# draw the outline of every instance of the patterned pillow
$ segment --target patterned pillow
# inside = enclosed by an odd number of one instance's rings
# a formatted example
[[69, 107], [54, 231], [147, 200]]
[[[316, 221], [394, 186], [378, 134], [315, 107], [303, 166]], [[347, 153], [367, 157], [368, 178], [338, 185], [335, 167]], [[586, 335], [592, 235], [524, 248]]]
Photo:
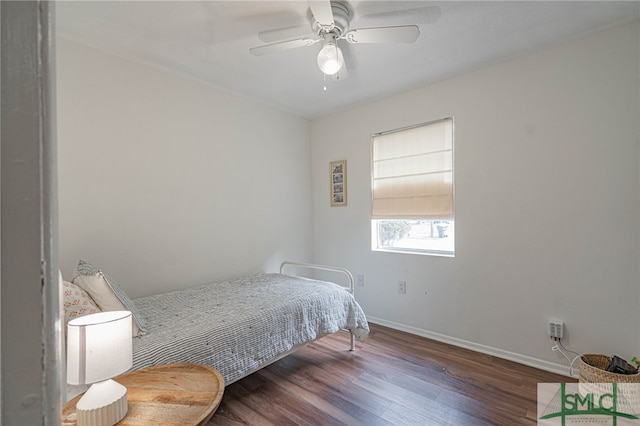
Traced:
[[63, 281], [63, 295], [64, 317], [65, 324], [72, 319], [86, 315], [101, 312], [101, 311], [93, 300], [86, 291], [71, 282]]
[[84, 260], [80, 260], [75, 272], [74, 273], [73, 283], [85, 290], [91, 297], [102, 311], [106, 311], [127, 310], [132, 312], [133, 325], [132, 334], [134, 337], [146, 334], [145, 322], [140, 315], [133, 301], [129, 298], [121, 287], [110, 277]]

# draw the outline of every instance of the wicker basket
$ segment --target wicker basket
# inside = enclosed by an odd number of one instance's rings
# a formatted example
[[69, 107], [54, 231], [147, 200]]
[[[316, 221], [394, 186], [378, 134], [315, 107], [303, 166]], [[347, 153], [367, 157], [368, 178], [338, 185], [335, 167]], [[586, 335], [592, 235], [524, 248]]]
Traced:
[[605, 371], [611, 361], [611, 357], [605, 355], [593, 354], [585, 354], [580, 357], [579, 378], [579, 383], [640, 383], [640, 371], [638, 371], [634, 374], [621, 374]]
[[606, 371], [606, 369], [612, 360], [609, 356], [596, 354], [585, 354], [580, 357], [579, 380], [579, 393], [583, 396], [590, 394], [595, 395], [597, 399], [601, 396], [610, 395], [613, 389], [613, 383], [616, 383], [618, 394], [618, 401], [624, 409], [625, 412], [636, 414], [640, 413], [640, 392], [637, 390], [640, 382], [640, 370], [633, 374], [619, 374]]

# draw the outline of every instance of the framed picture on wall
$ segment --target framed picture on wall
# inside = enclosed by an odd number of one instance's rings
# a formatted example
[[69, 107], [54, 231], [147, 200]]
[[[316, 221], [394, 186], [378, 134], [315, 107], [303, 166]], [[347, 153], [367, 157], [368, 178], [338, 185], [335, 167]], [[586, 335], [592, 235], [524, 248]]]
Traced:
[[330, 202], [331, 206], [347, 206], [347, 193], [346, 170], [346, 160], [330, 161]]

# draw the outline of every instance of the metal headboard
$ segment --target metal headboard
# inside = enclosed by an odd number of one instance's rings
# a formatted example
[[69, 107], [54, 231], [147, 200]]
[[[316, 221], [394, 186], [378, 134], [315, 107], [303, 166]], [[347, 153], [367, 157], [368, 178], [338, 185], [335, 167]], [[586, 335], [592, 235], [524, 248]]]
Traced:
[[347, 289], [353, 295], [355, 290], [354, 279], [352, 275], [348, 270], [344, 268], [322, 265], [306, 263], [302, 263], [289, 261], [284, 261], [280, 266], [280, 273], [283, 273], [283, 269], [288, 265], [302, 267], [312, 269], [320, 270], [324, 270], [334, 272], [341, 273], [347, 276], [349, 285]]

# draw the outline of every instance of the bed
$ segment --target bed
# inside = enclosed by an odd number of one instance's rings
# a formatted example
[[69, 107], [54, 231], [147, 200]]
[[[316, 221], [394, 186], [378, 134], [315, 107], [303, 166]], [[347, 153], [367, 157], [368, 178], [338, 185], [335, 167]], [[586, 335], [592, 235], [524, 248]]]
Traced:
[[[353, 296], [353, 277], [346, 269], [302, 263], [283, 262], [278, 273], [264, 273], [136, 299], [130, 302], [138, 317], [144, 320], [144, 330], [133, 341], [133, 370], [155, 365], [177, 362], [194, 362], [211, 366], [219, 370], [228, 385], [287, 355], [298, 348], [326, 335], [345, 330], [351, 333], [351, 350], [355, 350], [355, 340], [364, 341], [369, 333], [369, 327], [364, 313]], [[285, 274], [284, 268], [296, 269], [305, 268], [326, 270], [344, 274], [349, 282], [347, 287], [334, 283]]]

